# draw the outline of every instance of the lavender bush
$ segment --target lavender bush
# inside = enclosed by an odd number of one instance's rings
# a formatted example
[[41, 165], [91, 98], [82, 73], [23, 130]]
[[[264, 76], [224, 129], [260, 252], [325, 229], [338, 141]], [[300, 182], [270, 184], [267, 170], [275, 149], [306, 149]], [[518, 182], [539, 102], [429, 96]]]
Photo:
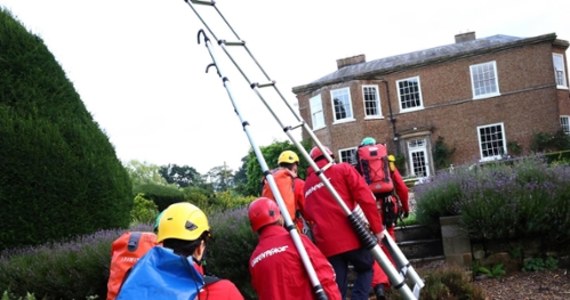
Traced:
[[231, 280], [240, 290], [246, 299], [255, 299], [255, 294], [251, 286], [248, 266], [249, 258], [257, 243], [257, 237], [250, 227], [247, 211], [247, 207], [243, 206], [222, 212], [214, 213], [209, 215], [210, 226], [212, 227], [213, 239], [208, 245], [207, 252], [207, 264], [205, 268], [207, 273], [211, 273], [219, 277]]
[[415, 194], [417, 205], [417, 219], [419, 223], [436, 226], [440, 216], [460, 215], [464, 227], [468, 229], [473, 238], [486, 239], [513, 239], [540, 235], [547, 244], [562, 244], [570, 241], [570, 166], [563, 164], [548, 164], [537, 158], [527, 158], [509, 163], [497, 163], [470, 169], [455, 169], [453, 173], [443, 173], [436, 176], [429, 183], [416, 187]]
[[[90, 235], [86, 235], [67, 242], [45, 244], [40, 246], [7, 250], [0, 253], [0, 291], [8, 291], [15, 297], [25, 297], [28, 292], [33, 293], [37, 299], [84, 299], [97, 296], [100, 300], [106, 298], [106, 287], [109, 274], [110, 255], [112, 242], [123, 233], [124, 229], [102, 230]], [[145, 231], [151, 230], [151, 226], [142, 224], [131, 229]]]

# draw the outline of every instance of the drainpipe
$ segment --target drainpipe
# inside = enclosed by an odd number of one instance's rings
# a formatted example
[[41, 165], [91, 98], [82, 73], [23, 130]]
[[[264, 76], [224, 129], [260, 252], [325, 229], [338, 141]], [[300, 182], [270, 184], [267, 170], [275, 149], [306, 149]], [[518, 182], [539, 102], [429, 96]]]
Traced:
[[393, 112], [391, 104], [390, 94], [388, 84], [389, 83], [385, 80], [381, 79], [381, 80], [384, 84], [386, 89], [388, 106], [389, 110], [389, 116], [392, 127], [393, 136], [393, 140], [396, 146], [396, 155], [400, 155], [400, 146], [398, 141], [399, 139], [396, 129], [396, 119], [393, 115]]

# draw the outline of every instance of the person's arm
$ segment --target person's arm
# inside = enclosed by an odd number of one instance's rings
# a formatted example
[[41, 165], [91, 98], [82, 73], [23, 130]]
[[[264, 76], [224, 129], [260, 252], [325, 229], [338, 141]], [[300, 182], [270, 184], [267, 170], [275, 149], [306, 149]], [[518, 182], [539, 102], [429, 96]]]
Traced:
[[403, 212], [407, 215], [408, 213], [409, 215], [409, 192], [408, 188], [399, 172], [397, 168], [393, 168], [395, 169], [391, 172], [391, 175], [394, 185], [395, 190], [400, 200], [402, 207]]
[[296, 210], [303, 214], [304, 210], [305, 197], [304, 196], [304, 182], [302, 179], [296, 178], [294, 184], [294, 190], [295, 198]]

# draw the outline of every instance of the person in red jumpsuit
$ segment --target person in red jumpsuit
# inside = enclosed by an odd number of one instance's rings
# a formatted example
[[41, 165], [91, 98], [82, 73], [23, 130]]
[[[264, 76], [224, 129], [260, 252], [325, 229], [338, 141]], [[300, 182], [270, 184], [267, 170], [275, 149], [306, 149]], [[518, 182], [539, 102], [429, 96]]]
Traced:
[[[395, 157], [389, 154], [388, 158], [389, 164], [390, 176], [394, 185], [394, 190], [388, 195], [376, 195], [378, 210], [381, 214], [384, 210], [382, 197], [391, 197], [391, 200], [394, 204], [394, 215], [401, 213], [403, 218], [407, 218], [409, 214], [409, 191], [401, 175], [395, 165]], [[384, 300], [386, 290], [390, 288], [391, 285], [388, 277], [377, 262], [375, 262], [373, 268], [373, 272], [372, 287], [376, 296], [377, 300]], [[396, 241], [395, 228], [396, 224], [395, 221], [384, 225], [386, 229], [394, 241]], [[376, 144], [376, 139], [369, 137], [367, 137], [362, 140], [361, 145], [372, 145]], [[382, 243], [381, 247], [389, 259], [394, 263], [390, 253]], [[383, 221], [387, 221], [384, 217]]]
[[[252, 285], [260, 300], [316, 299], [311, 281], [291, 236], [283, 226], [283, 218], [276, 202], [266, 197], [261, 197], [249, 204], [248, 214], [252, 230], [259, 234], [259, 241], [250, 258], [249, 267]], [[333, 268], [316, 246], [304, 235], [300, 234], [301, 241], [307, 253], [322, 288], [329, 300], [341, 300], [340, 292], [335, 281], [335, 274]]]
[[[347, 293], [349, 263], [353, 266], [356, 273], [356, 277], [351, 294], [351, 300], [368, 299], [371, 288], [373, 258], [371, 253], [361, 242], [344, 211], [330, 192], [324, 185], [315, 170], [309, 166], [305, 183], [305, 208], [303, 213], [311, 227], [316, 246], [322, 251], [332, 265], [337, 275], [336, 281], [344, 299]], [[352, 165], [345, 163], [335, 163], [324, 171], [324, 174], [349, 209], [354, 210], [358, 205], [367, 219], [371, 230], [378, 240], [382, 240], [384, 233], [381, 217], [378, 213], [374, 196], [363, 178]], [[320, 169], [329, 163], [319, 147], [314, 147], [310, 152], [310, 156]], [[329, 149], [325, 148], [329, 155], [333, 156]]]

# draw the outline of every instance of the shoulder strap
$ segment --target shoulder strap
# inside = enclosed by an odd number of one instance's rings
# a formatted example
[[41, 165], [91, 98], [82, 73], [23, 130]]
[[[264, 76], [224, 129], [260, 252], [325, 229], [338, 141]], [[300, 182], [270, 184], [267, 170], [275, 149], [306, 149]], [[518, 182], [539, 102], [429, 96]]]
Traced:
[[204, 282], [206, 286], [217, 282], [221, 280], [222, 279], [216, 276], [210, 275], [204, 275]]
[[137, 250], [140, 238], [141, 238], [142, 233], [140, 232], [131, 232], [131, 234], [130, 234], [127, 246], [128, 251], [133, 252]]

